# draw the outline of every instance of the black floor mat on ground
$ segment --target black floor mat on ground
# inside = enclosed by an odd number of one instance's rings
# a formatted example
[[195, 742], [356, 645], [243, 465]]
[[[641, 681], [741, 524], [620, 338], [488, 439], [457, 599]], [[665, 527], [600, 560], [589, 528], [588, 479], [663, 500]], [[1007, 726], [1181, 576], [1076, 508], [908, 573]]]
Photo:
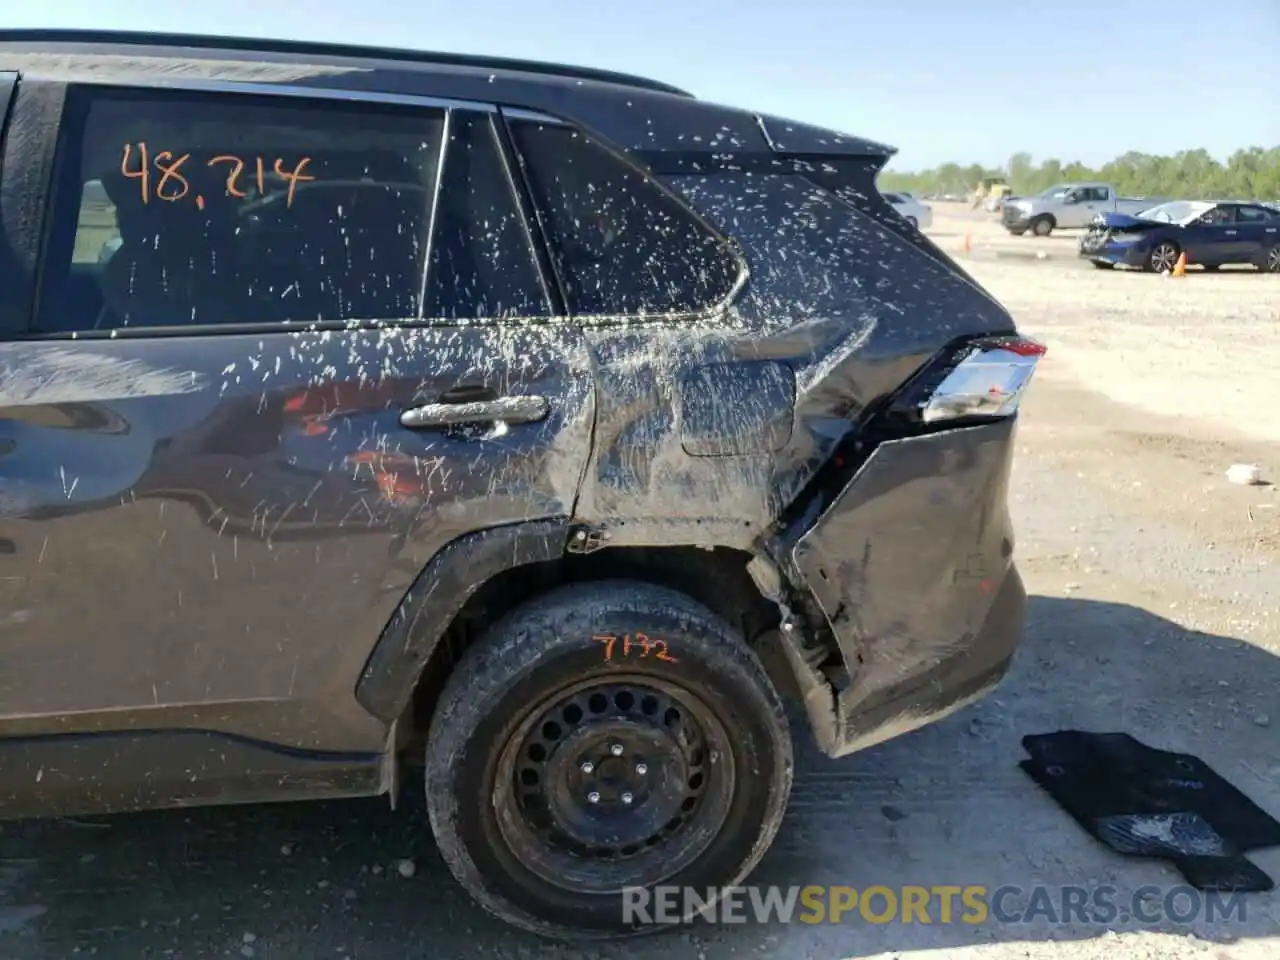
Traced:
[[1273, 879], [1242, 855], [1247, 850], [1280, 845], [1280, 824], [1198, 758], [1154, 749], [1124, 733], [1061, 732], [1026, 736], [1021, 742], [1031, 757], [1019, 765], [1094, 837], [1120, 854], [1169, 859], [1192, 886], [1202, 890], [1257, 892], [1273, 890]]

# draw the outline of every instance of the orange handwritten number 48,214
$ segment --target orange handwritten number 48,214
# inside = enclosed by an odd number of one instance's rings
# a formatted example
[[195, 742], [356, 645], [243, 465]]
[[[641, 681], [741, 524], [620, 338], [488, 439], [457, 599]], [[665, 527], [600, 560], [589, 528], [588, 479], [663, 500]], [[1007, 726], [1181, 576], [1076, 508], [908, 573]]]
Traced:
[[677, 664], [678, 659], [670, 655], [666, 640], [652, 639], [641, 633], [621, 635], [605, 634], [593, 635], [592, 639], [603, 644], [605, 661], [612, 661], [617, 654], [621, 658], [646, 658], [652, 655], [654, 659]]
[[[171, 151], [160, 151], [152, 155], [146, 143], [125, 143], [121, 164], [121, 175], [139, 181], [143, 204], [149, 203], [152, 197], [167, 202], [175, 202], [189, 196], [191, 184], [181, 172], [182, 167], [191, 160], [190, 152], [175, 156]], [[298, 183], [312, 181], [316, 178], [304, 172], [312, 159], [304, 156], [289, 170], [281, 158], [276, 158], [270, 168], [274, 176], [287, 184], [286, 208], [291, 207]], [[205, 162], [209, 168], [224, 165], [228, 168], [225, 191], [233, 197], [244, 198], [249, 194], [241, 189], [239, 181], [248, 165], [243, 158], [232, 155], [217, 155]], [[254, 160], [254, 180], [259, 196], [266, 196], [267, 162], [257, 156]], [[198, 195], [193, 199], [201, 210], [204, 206], [204, 196]]]

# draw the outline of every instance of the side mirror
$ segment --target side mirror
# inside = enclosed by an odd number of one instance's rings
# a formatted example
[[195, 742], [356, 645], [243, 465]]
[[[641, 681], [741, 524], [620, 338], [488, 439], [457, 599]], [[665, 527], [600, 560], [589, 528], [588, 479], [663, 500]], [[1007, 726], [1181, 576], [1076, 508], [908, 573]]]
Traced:
[[1067, 205], [1076, 204], [1079, 200], [1078, 195], [1074, 193], [1066, 193], [1061, 195], [1061, 200], [1063, 204]]

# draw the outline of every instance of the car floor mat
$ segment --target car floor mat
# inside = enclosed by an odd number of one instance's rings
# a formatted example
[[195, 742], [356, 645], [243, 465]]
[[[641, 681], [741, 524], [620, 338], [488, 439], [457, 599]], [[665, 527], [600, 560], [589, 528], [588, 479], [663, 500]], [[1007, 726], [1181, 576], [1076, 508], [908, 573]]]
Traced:
[[1253, 849], [1280, 845], [1280, 824], [1197, 757], [1150, 748], [1126, 733], [1061, 732], [1023, 737], [1022, 744], [1032, 759], [1020, 761], [1020, 767], [1090, 834], [1119, 854], [1169, 859], [1191, 886], [1204, 890], [1264, 892], [1275, 888], [1271, 878], [1243, 855]]

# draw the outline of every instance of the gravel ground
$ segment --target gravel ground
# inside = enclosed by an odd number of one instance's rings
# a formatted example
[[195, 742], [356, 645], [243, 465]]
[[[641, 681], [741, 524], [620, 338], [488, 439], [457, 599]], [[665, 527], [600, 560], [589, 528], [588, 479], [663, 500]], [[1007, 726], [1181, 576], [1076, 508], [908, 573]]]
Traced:
[[[1020, 562], [1032, 598], [1027, 636], [1013, 673], [995, 693], [942, 723], [836, 763], [802, 745], [793, 803], [778, 842], [752, 880], [780, 884], [1112, 885], [1122, 903], [1141, 885], [1178, 886], [1182, 879], [1162, 862], [1120, 858], [1093, 842], [1017, 769], [1022, 735], [1067, 728], [1127, 731], [1155, 746], [1195, 753], [1276, 815], [1280, 808], [1280, 486], [1230, 486], [1223, 473], [1234, 462], [1258, 463], [1270, 479], [1280, 480], [1280, 391], [1273, 373], [1280, 358], [1280, 279], [1253, 274], [1191, 275], [1182, 280], [1097, 272], [1074, 261], [1074, 237], [1009, 238], [985, 217], [941, 211], [933, 233], [1051, 349], [1025, 406], [1012, 492]], [[87, 955], [126, 958], [255, 956], [264, 958], [567, 957], [705, 960], [727, 957], [936, 960], [1143, 958], [1241, 960], [1280, 956], [1280, 896], [1251, 895], [1242, 921], [1176, 924], [866, 924], [706, 927], [586, 952], [550, 947], [491, 923], [453, 884], [433, 848], [417, 800], [393, 814], [377, 800], [167, 812], [83, 821], [5, 824], [0, 832], [0, 959], [41, 960]], [[1280, 848], [1252, 853], [1257, 865], [1280, 879]], [[973, 252], [959, 253], [967, 230]]]

